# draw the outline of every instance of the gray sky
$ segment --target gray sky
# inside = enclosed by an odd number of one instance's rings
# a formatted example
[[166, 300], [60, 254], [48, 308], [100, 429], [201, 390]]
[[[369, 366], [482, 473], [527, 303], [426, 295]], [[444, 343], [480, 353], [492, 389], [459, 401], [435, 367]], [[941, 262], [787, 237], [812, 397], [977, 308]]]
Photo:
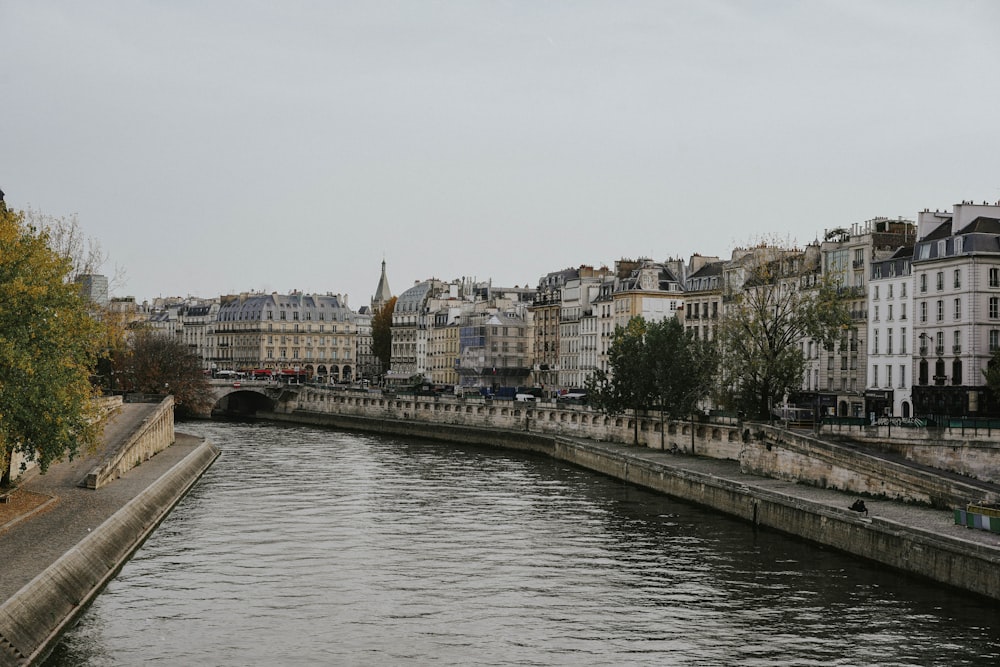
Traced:
[[549, 1], [329, 2], [4, 0], [0, 7], [0, 183], [9, 205], [61, 216], [76, 213], [85, 231], [98, 240], [127, 275], [119, 296], [216, 295], [247, 290], [348, 293], [353, 308], [369, 303], [384, 257], [395, 294], [423, 278], [492, 277], [496, 285], [533, 285], [547, 271], [638, 256], [728, 255], [734, 246], [762, 239], [807, 243], [827, 229], [882, 216], [908, 216], [968, 199], [998, 201], [1000, 4], [988, 0], [943, 2]]

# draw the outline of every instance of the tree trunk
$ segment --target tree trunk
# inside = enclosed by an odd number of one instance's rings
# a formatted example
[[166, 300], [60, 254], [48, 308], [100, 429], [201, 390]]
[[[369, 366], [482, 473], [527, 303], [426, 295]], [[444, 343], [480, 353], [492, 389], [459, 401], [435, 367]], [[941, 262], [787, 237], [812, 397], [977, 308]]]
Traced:
[[634, 408], [633, 412], [634, 414], [634, 439], [633, 444], [637, 446], [638, 444], [638, 420], [639, 422], [638, 413], [638, 408]]
[[11, 486], [12, 477], [11, 468], [12, 467], [13, 449], [9, 447], [5, 446], [0, 449], [0, 465], [2, 465], [2, 471], [0, 471], [0, 488], [7, 488]]

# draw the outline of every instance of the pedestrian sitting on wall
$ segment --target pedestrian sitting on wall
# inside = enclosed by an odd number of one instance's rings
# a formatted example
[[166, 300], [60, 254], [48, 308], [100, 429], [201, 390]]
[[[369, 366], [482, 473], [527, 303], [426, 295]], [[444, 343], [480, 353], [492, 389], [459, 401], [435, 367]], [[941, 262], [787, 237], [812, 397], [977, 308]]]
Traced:
[[850, 510], [862, 513], [866, 516], [868, 516], [868, 510], [863, 500], [857, 499], [849, 508]]

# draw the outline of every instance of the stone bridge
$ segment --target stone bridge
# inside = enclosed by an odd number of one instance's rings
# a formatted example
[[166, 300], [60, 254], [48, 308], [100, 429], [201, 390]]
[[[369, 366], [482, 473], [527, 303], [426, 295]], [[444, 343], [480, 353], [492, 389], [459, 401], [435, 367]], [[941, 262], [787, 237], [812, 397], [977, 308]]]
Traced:
[[271, 381], [253, 381], [209, 380], [212, 387], [213, 405], [210, 414], [217, 415], [242, 416], [252, 416], [259, 411], [271, 412], [281, 399], [282, 394], [289, 391], [285, 385]]

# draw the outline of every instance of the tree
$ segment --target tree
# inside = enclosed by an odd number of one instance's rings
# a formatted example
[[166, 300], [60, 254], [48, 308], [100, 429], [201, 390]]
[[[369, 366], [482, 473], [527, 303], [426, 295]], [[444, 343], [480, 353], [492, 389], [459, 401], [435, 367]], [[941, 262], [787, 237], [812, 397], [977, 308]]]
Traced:
[[374, 311], [372, 319], [372, 342], [374, 355], [381, 365], [382, 374], [390, 368], [391, 356], [391, 334], [392, 318], [397, 299], [397, 297], [392, 297]]
[[1000, 350], [995, 350], [988, 363], [987, 368], [982, 371], [984, 377], [987, 385], [990, 390], [995, 401], [1000, 400]]
[[747, 414], [760, 418], [768, 418], [773, 405], [778, 402], [786, 391], [801, 386], [805, 363], [799, 344], [803, 339], [810, 338], [825, 345], [832, 345], [850, 327], [850, 315], [835, 283], [828, 279], [813, 280], [816, 274], [805, 272], [792, 263], [775, 260], [757, 264], [749, 269], [742, 290], [733, 294], [731, 306], [726, 310], [719, 334], [723, 373], [722, 383], [727, 401]]
[[639, 316], [632, 318], [625, 327], [616, 329], [608, 352], [610, 374], [596, 371], [587, 382], [588, 400], [608, 414], [618, 414], [631, 409], [634, 414], [634, 443], [638, 443], [638, 415], [641, 410], [656, 409], [660, 414], [661, 422], [665, 416], [676, 418], [693, 414], [699, 402], [709, 393], [716, 366], [715, 348], [710, 342], [700, 340], [684, 330], [683, 326], [674, 318], [650, 322]]
[[148, 329], [136, 329], [125, 349], [118, 351], [113, 362], [115, 375], [119, 380], [119, 388], [128, 391], [155, 394], [171, 394], [174, 398], [175, 409], [180, 416], [189, 416], [203, 413], [212, 407], [211, 387], [201, 365], [201, 358], [181, 342]]
[[11, 462], [15, 452], [23, 453], [28, 460], [36, 460], [44, 473], [52, 463], [67, 457], [71, 458], [96, 444], [100, 426], [89, 378], [103, 337], [102, 325], [88, 315], [87, 306], [78, 286], [68, 281], [72, 266], [71, 261], [52, 247], [47, 233], [25, 223], [23, 212], [12, 212], [0, 199], [0, 465], [2, 469], [0, 484], [9, 485], [11, 478]]
[[675, 319], [671, 318], [648, 325], [646, 337], [648, 366], [653, 378], [654, 392], [662, 423], [664, 415], [676, 420], [685, 416], [693, 416], [702, 400], [710, 393], [717, 366], [716, 347], [712, 341], [696, 338], [693, 333], [689, 332]]
[[609, 375], [599, 369], [588, 378], [586, 388], [589, 402], [609, 415], [620, 414], [631, 408], [634, 416], [634, 443], [638, 443], [638, 413], [651, 405], [654, 393], [652, 372], [648, 365], [645, 338], [648, 323], [641, 317], [632, 317], [625, 327], [616, 327], [608, 352]]
[[[99, 274], [109, 257], [97, 240], [86, 235], [79, 223], [76, 215], [56, 217], [30, 207], [23, 213], [26, 224], [47, 234], [49, 246], [57, 253], [69, 259], [71, 263], [66, 280], [74, 283], [78, 277], [90, 274]], [[121, 284], [124, 280], [124, 270], [116, 265], [114, 274], [109, 282], [112, 286]]]

